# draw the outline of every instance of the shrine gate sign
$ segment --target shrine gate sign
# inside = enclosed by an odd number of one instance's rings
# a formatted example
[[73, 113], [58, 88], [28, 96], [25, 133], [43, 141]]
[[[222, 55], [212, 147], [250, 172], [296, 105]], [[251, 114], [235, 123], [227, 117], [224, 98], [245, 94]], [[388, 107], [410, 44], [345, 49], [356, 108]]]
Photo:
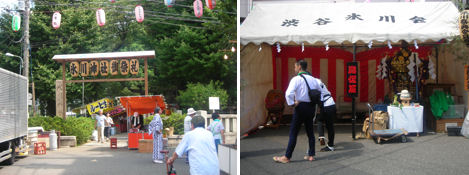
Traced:
[[[148, 95], [148, 67], [147, 60], [155, 57], [155, 50], [150, 51], [120, 52], [100, 53], [78, 54], [55, 55], [52, 59], [62, 64], [62, 80], [56, 80], [56, 115], [66, 118], [66, 83], [98, 82], [138, 81], [145, 81], [145, 95]], [[144, 78], [140, 77], [135, 77], [139, 71], [139, 60], [144, 59]], [[66, 80], [66, 64], [69, 63], [69, 72], [71, 76], [71, 80]], [[129, 73], [131, 77], [121, 78], [112, 78], [112, 76], [120, 75], [125, 76], [129, 76]], [[74, 80], [77, 76], [83, 79]]]

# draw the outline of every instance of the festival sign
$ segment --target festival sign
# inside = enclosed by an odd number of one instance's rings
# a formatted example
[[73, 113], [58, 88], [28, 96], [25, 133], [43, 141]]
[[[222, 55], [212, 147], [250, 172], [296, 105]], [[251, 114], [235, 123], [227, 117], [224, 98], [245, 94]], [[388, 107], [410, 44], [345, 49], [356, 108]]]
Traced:
[[118, 68], [118, 64], [119, 64], [117, 60], [111, 60], [110, 63], [110, 67], [111, 65], [110, 69], [111, 75], [118, 75], [118, 70], [119, 72]]
[[89, 113], [90, 114], [98, 113], [100, 111], [98, 110], [103, 110], [105, 112], [111, 109], [112, 107], [112, 102], [109, 98], [105, 98], [100, 100], [99, 100], [89, 104], [86, 106]]
[[139, 70], [139, 63], [138, 59], [131, 59], [130, 62], [130, 73], [133, 75], [137, 75]]
[[99, 71], [101, 76], [107, 76], [109, 72], [109, 62], [107, 61], [100, 61], [99, 67], [100, 67]]
[[98, 61], [90, 61], [90, 70], [89, 72], [91, 76], [97, 76], [99, 72], [99, 66]]
[[90, 67], [88, 62], [87, 61], [84, 61], [80, 62], [80, 75], [83, 77], [85, 77], [89, 75], [89, 69]]
[[127, 75], [129, 71], [129, 61], [127, 60], [120, 60], [120, 69], [121, 75]]
[[347, 77], [346, 75], [347, 81], [347, 86], [346, 88], [347, 92], [347, 96], [352, 97], [357, 97], [358, 93], [358, 63], [356, 62], [348, 62], [346, 72], [347, 70]]
[[72, 76], [73, 77], [77, 77], [79, 74], [79, 63], [77, 62], [71, 62], [70, 65], [70, 73]]

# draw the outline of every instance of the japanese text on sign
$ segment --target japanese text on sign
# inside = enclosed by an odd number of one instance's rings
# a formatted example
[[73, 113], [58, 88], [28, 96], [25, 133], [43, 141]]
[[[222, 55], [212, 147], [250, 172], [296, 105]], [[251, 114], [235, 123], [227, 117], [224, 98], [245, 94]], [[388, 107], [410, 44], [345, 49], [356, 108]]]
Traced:
[[99, 112], [99, 110], [103, 110], [103, 111], [107, 110], [107, 109], [112, 107], [112, 103], [110, 99], [106, 98], [94, 102], [87, 105], [87, 109], [90, 114], [93, 114]]
[[[366, 18], [361, 15], [357, 13], [352, 13], [344, 17], [346, 21], [363, 21], [367, 19], [370, 20], [374, 21], [375, 20], [379, 22], [390, 23], [396, 23], [398, 19], [393, 15], [385, 15], [373, 17], [369, 18], [371, 17]], [[283, 19], [282, 24], [281, 22], [280, 26], [285, 27], [297, 27], [301, 25], [300, 20], [298, 19], [293, 18], [291, 19]], [[312, 19], [313, 23], [319, 26], [326, 25], [333, 22], [334, 21], [330, 18], [326, 17], [322, 17], [318, 18], [314, 18]], [[405, 20], [408, 20], [412, 23], [416, 24], [421, 23], [426, 23], [426, 18], [418, 16], [414, 16]]]
[[117, 60], [105, 61], [107, 60], [101, 61], [91, 61], [71, 62], [69, 71], [72, 77], [76, 77], [80, 76], [84, 77], [89, 76], [96, 76], [100, 75], [103, 76], [114, 75], [118, 75], [120, 70], [121, 75], [126, 75], [128, 74], [137, 75], [139, 71], [139, 59], [132, 59], [130, 60], [120, 60], [120, 62]]
[[347, 88], [346, 86], [347, 95], [351, 97], [356, 97], [358, 93], [358, 69], [357, 71], [358, 63], [356, 62], [349, 62], [348, 64], [347, 62], [347, 67], [346, 71], [347, 75]]

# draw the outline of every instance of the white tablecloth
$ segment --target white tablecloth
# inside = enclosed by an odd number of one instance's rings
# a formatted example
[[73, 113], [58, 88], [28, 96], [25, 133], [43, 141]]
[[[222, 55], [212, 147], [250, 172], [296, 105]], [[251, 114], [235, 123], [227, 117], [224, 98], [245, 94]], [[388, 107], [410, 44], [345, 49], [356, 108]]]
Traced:
[[389, 115], [389, 128], [392, 129], [400, 129], [402, 128], [409, 132], [423, 132], [423, 111], [424, 107], [423, 106], [415, 107], [402, 107], [402, 109], [398, 107], [387, 106], [387, 110]]

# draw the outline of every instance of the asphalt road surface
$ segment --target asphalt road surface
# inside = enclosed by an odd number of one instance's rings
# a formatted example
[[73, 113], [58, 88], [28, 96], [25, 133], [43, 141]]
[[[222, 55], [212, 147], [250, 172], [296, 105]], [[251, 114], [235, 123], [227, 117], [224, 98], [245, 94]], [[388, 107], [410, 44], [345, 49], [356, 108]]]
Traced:
[[[440, 175], [459, 174], [469, 174], [469, 139], [459, 136], [448, 136], [443, 133], [421, 135], [420, 137], [414, 136], [407, 137], [408, 143], [402, 143], [395, 141], [381, 144], [377, 144], [372, 140], [365, 139], [353, 140], [351, 135], [351, 126], [336, 126], [336, 137], [335, 141], [337, 150], [333, 152], [319, 152], [320, 148], [319, 144], [316, 140], [316, 160], [312, 162], [305, 161], [302, 157], [306, 154], [307, 146], [307, 137], [303, 126], [300, 132], [297, 144], [290, 163], [287, 164], [275, 163], [271, 157], [284, 155], [288, 142], [289, 126], [282, 126], [278, 129], [264, 129], [241, 140], [240, 145], [241, 152], [240, 167], [240, 171], [242, 175], [248, 175], [253, 174], [258, 175], [295, 174], [344, 174], [348, 175], [357, 174], [392, 174], [419, 175], [436, 174]], [[315, 129], [315, 135], [317, 140], [317, 133]], [[357, 130], [361, 129], [360, 125]]]
[[[151, 153], [139, 153], [138, 150], [128, 150], [126, 140], [118, 143], [118, 149], [110, 149], [109, 142], [103, 144], [94, 142], [90, 142], [79, 147], [63, 148], [53, 151], [47, 150], [47, 155], [30, 155], [24, 158], [20, 158], [11, 166], [0, 166], [0, 174], [3, 175], [92, 175], [96, 174], [103, 175], [116, 175], [120, 174], [127, 175], [161, 175], [165, 174], [166, 170], [165, 164], [155, 164], [152, 162]], [[177, 159], [174, 165], [178, 175], [185, 175], [189, 174], [189, 166], [185, 163], [184, 159]]]

